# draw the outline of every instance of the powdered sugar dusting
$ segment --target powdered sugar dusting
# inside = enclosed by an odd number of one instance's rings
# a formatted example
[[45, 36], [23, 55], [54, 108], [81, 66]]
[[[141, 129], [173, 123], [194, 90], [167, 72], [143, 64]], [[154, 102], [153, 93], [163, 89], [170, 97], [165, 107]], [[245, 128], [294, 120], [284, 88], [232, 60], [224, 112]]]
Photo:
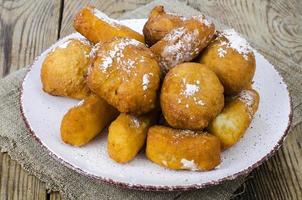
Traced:
[[197, 165], [195, 164], [194, 160], [181, 159], [181, 161], [180, 161], [182, 164], [182, 169], [186, 169], [194, 171], [197, 171], [198, 169]]
[[137, 117], [132, 115], [131, 118], [131, 120], [134, 126], [137, 128], [140, 126], [140, 122], [138, 118]]
[[183, 95], [187, 96], [186, 97], [194, 95], [195, 93], [199, 91], [199, 86], [194, 84], [188, 84], [188, 82], [185, 86], [185, 91], [184, 89]]
[[224, 47], [220, 47], [218, 50], [218, 56], [222, 58], [223, 57], [224, 57], [226, 53], [227, 53], [225, 49], [222, 48]]
[[150, 74], [145, 74], [143, 75], [142, 86], [143, 86], [143, 90], [147, 90], [150, 80], [150, 77], [154, 74], [152, 73], [148, 73]]
[[237, 95], [239, 96], [239, 100], [240, 100], [250, 107], [252, 107], [254, 103], [254, 95], [251, 91], [247, 90], [243, 90]]
[[[244, 57], [244, 59], [248, 60], [248, 54], [251, 53], [252, 53], [252, 49], [247, 41], [236, 32], [235, 31], [234, 29], [226, 29], [220, 34], [225, 37], [226, 37], [229, 42], [227, 43], [227, 47], [235, 50]], [[226, 43], [222, 44], [220, 45], [226, 45], [224, 44]]]
[[131, 71], [131, 68], [134, 67], [135, 61], [130, 59], [121, 59], [124, 57], [124, 53], [123, 52], [126, 47], [130, 45], [137, 46], [143, 44], [136, 40], [127, 38], [123, 38], [121, 41], [115, 44], [114, 45], [111, 50], [102, 55], [101, 56], [102, 62], [100, 62], [100, 66], [99, 66], [102, 71], [105, 72], [111, 67], [114, 59], [115, 59], [118, 65], [119, 66], [125, 71], [128, 73], [132, 72]]
[[254, 114], [253, 108], [252, 108], [255, 102], [254, 95], [252, 91], [246, 90], [242, 90], [238, 95], [240, 101], [241, 101], [245, 104], [246, 104], [248, 109], [250, 118], [252, 118]]
[[195, 19], [197, 20], [203, 24], [208, 27], [213, 26], [213, 23], [210, 19], [203, 15], [196, 15], [198, 16], [193, 16], [190, 18]]
[[84, 104], [84, 100], [83, 100], [79, 101], [79, 103], [77, 105], [77, 107], [82, 106]]
[[194, 56], [198, 54], [201, 50], [199, 46], [200, 42], [198, 38], [199, 34], [199, 30], [197, 28], [193, 31], [189, 31], [187, 28], [183, 27], [179, 27], [174, 29], [163, 38], [163, 41], [166, 41], [167, 43], [161, 54], [162, 60], [161, 59], [161, 64], [164, 68], [168, 70], [170, 68], [182, 62], [191, 60]]
[[104, 13], [94, 8], [93, 11], [94, 16], [95, 16], [101, 20], [106, 22], [107, 23], [115, 26], [119, 25], [119, 22], [118, 21], [113, 19], [109, 17]]

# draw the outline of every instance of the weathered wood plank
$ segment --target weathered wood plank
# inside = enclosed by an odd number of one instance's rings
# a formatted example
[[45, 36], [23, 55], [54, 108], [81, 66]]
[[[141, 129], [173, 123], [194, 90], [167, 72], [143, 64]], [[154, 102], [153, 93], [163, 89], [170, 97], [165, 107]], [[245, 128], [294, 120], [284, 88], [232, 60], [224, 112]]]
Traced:
[[49, 194], [51, 195], [50, 196], [49, 200], [62, 200], [63, 199], [60, 194], [59, 192], [53, 192]]
[[268, 1], [256, 0], [252, 1], [246, 0], [234, 0], [230, 1], [220, 0], [215, 1], [199, 0], [188, 0], [189, 5], [208, 15], [216, 18], [225, 24], [248, 36], [249, 40], [264, 47], [264, 51], [268, 52], [276, 57], [280, 57], [286, 59], [290, 59], [298, 64], [302, 64], [302, 25], [301, 21], [302, 17], [302, 5], [300, 0], [286, 0]]
[[42, 199], [40, 200], [46, 199], [46, 193], [45, 184], [40, 181], [35, 177], [30, 175], [22, 169], [20, 165], [15, 161], [11, 160], [7, 153], [1, 153], [0, 156], [1, 183], [0, 192], [0, 199], [22, 199], [31, 200]]
[[58, 22], [60, 14], [60, 0], [55, 0], [51, 1], [45, 0], [38, 1], [28, 0], [10, 1], [2, 0], [0, 2], [0, 64], [1, 68], [0, 73], [0, 77], [2, 77], [13, 71], [32, 63], [33, 59], [42, 52], [42, 50], [51, 45], [57, 39], [58, 29]]
[[[60, 0], [49, 1], [45, 0], [41, 1], [28, 0], [10, 1], [1, 0], [0, 3], [0, 78], [12, 72], [33, 62], [33, 59], [37, 56], [57, 39], [60, 5]], [[1, 169], [1, 176], [0, 199], [46, 199], [46, 189], [45, 184], [35, 177], [30, 175], [21, 168], [21, 166], [9, 158], [7, 154], [0, 153]]]

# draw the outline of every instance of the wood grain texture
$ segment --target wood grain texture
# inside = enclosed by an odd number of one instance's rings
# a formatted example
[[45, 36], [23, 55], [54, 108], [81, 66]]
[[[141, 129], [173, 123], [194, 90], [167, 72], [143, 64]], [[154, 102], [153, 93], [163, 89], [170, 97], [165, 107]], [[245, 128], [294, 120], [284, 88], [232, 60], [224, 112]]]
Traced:
[[46, 193], [45, 184], [40, 181], [40, 180], [24, 171], [21, 167], [17, 162], [10, 159], [7, 153], [1, 153], [0, 156], [1, 183], [0, 192], [0, 199], [22, 199], [31, 200], [42, 199], [46, 199]]
[[[152, 0], [114, 0], [110, 1], [88, 0], [79, 1], [67, 0], [38, 1], [30, 0], [8, 1], [0, 0], [0, 77], [5, 75], [32, 62], [35, 57], [58, 38], [73, 32], [72, 23], [73, 17], [80, 8], [86, 5], [93, 5], [110, 16], [115, 18], [126, 12], [134, 9], [151, 1]], [[254, 44], [263, 48], [261, 52], [265, 52], [265, 56], [275, 58], [281, 62], [289, 64], [290, 68], [284, 67], [280, 68], [282, 75], [290, 71], [294, 74], [301, 74], [302, 52], [302, 1], [298, 0], [252, 0], [186, 0], [187, 4], [220, 21], [246, 35]], [[302, 199], [302, 124], [300, 119], [294, 119], [294, 127], [281, 149], [270, 159], [251, 173], [244, 185], [238, 190], [235, 199]], [[61, 199], [59, 193], [55, 192], [46, 194], [44, 185], [35, 178], [29, 175], [5, 154], [0, 154], [1, 185], [0, 190], [0, 199]], [[294, 86], [292, 92], [297, 93], [302, 86], [302, 80], [290, 82], [289, 85], [299, 83], [300, 87]], [[302, 112], [302, 105], [294, 105], [296, 115]]]
[[301, 1], [297, 0], [283, 0], [271, 1], [255, 0], [251, 1], [247, 0], [219, 0], [215, 1], [197, 0], [188, 0], [188, 4], [204, 13], [217, 19], [227, 25], [233, 28], [247, 36], [249, 40], [257, 44], [261, 44], [266, 52], [271, 52], [278, 57], [291, 60], [298, 64], [302, 64], [302, 22], [301, 24], [302, 14]]
[[46, 0], [37, 1], [31, 0], [22, 0], [16, 1], [0, 0], [0, 50], [0, 67], [1, 65], [0, 77], [27, 65], [32, 63], [33, 59], [42, 52], [42, 50], [51, 45], [57, 38], [60, 0], [54, 0], [50, 1]]
[[[31, 0], [22, 0], [16, 1], [0, 0], [0, 78], [20, 68], [32, 63], [34, 58], [50, 45], [57, 40], [58, 30], [58, 24], [60, 12], [60, 0], [54, 0], [50, 1], [46, 0], [37, 1]], [[46, 199], [46, 189], [45, 184], [35, 177], [30, 175], [21, 168], [21, 166], [9, 158], [8, 154], [0, 153], [1, 171], [1, 176], [0, 199]]]

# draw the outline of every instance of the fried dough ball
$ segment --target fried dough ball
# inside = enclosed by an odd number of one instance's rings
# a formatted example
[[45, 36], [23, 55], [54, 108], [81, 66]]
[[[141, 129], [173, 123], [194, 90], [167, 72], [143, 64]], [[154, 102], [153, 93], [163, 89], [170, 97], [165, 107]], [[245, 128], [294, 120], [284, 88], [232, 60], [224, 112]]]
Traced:
[[144, 42], [144, 37], [140, 34], [124, 25], [119, 24], [119, 22], [115, 20], [110, 18], [105, 14], [101, 12], [93, 7], [85, 7], [78, 12], [74, 20], [73, 25], [76, 31], [80, 33], [93, 43], [102, 42], [109, 40], [116, 36], [123, 37], [127, 37], [135, 39], [141, 42]]
[[215, 31], [214, 24], [209, 22], [202, 16], [198, 16], [198, 18], [193, 18], [189, 20], [184, 21], [183, 25], [179, 27], [172, 30], [167, 34], [159, 41], [150, 48], [152, 52], [156, 55], [163, 72], [166, 72], [178, 64], [189, 61], [193, 60], [208, 44], [214, 35]]
[[248, 88], [252, 81], [255, 71], [256, 66], [255, 57], [253, 53], [252, 49], [249, 45], [246, 40], [239, 36], [234, 30], [230, 29], [222, 32], [218, 35], [202, 53], [200, 57], [200, 63], [204, 64], [216, 73], [224, 87], [225, 94], [229, 95], [233, 95], [238, 93], [242, 90]]
[[82, 146], [86, 144], [90, 141], [102, 131], [104, 127], [106, 127], [118, 114], [117, 110], [108, 104], [105, 101], [94, 94], [87, 97], [76, 106], [70, 109], [64, 116], [61, 123], [61, 137], [64, 142], [76, 146]]
[[155, 108], [156, 102], [157, 91], [159, 87], [160, 75], [160, 69], [156, 61], [152, 52], [143, 44], [135, 40], [127, 38], [116, 38], [111, 41], [102, 44], [98, 50], [96, 58], [91, 71], [88, 77], [88, 84], [90, 89], [103, 98], [110, 104], [117, 108], [120, 112], [138, 114], [145, 113]]
[[147, 137], [146, 148], [146, 156], [152, 161], [157, 164], [170, 169], [178, 169], [205, 171], [213, 169], [220, 164], [220, 143], [219, 139], [215, 136], [200, 131], [178, 130], [163, 126], [154, 126], [149, 129]]
[[121, 163], [125, 163], [131, 161], [138, 153], [145, 143], [145, 141], [149, 127], [155, 123], [159, 115], [155, 112], [151, 112], [144, 115], [139, 116], [135, 116], [130, 114], [121, 113], [117, 119], [113, 121], [109, 127], [108, 140], [108, 153], [111, 158], [117, 162]]
[[224, 149], [228, 148], [233, 145], [236, 144], [243, 135], [249, 126], [258, 108], [259, 101], [259, 97], [258, 92], [252, 89], [247, 90], [242, 90], [234, 99], [230, 100], [223, 110], [210, 124], [208, 128], [209, 132], [216, 136], [220, 139], [223, 150]]
[[186, 129], [199, 130], [207, 127], [209, 122], [215, 118], [221, 111], [223, 109], [224, 103], [223, 87], [215, 73], [202, 64], [189, 62], [180, 64], [175, 67], [168, 72], [164, 80], [161, 91], [160, 102], [163, 114], [169, 125], [175, 128]]
[[42, 65], [41, 74], [41, 79], [43, 87], [43, 91], [52, 95], [59, 96], [64, 96], [77, 99], [82, 99], [86, 97], [90, 92], [90, 91], [86, 84], [86, 77], [88, 68], [90, 61], [89, 54], [91, 50], [91, 46], [87, 40], [81, 39], [71, 39], [56, 48], [47, 55]]
[[150, 12], [148, 20], [144, 26], [143, 31], [145, 39], [146, 44], [150, 46], [151, 46], [161, 39], [168, 33], [173, 29], [182, 25], [183, 21], [182, 17], [177, 15], [169, 14], [166, 13], [163, 6], [156, 6]]

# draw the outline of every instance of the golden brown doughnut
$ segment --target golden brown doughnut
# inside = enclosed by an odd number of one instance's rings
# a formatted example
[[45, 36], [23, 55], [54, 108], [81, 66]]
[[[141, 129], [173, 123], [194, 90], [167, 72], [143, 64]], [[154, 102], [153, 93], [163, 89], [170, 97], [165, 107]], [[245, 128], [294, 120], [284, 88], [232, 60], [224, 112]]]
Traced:
[[90, 74], [88, 76], [88, 84], [90, 89], [103, 98], [110, 104], [117, 108], [121, 112], [139, 114], [145, 113], [155, 108], [157, 93], [159, 87], [160, 75], [160, 69], [156, 61], [152, 52], [143, 44], [133, 39], [125, 38], [114, 38], [113, 40], [103, 43], [97, 51], [97, 55]]
[[237, 94], [243, 89], [248, 88], [252, 81], [255, 71], [256, 66], [255, 57], [251, 48], [248, 43], [233, 30], [229, 29], [230, 30], [225, 30], [219, 34], [217, 38], [211, 42], [209, 46], [202, 52], [199, 59], [200, 63], [204, 64], [216, 73], [224, 87], [225, 94], [230, 95]]
[[180, 64], [175, 67], [168, 72], [164, 80], [161, 91], [160, 101], [163, 114], [169, 125], [176, 128], [185, 129], [199, 130], [207, 127], [209, 122], [219, 114], [223, 108], [224, 104], [223, 86], [221, 84], [215, 73], [202, 64], [189, 62]]
[[83, 99], [88, 95], [90, 91], [86, 84], [86, 78], [88, 67], [90, 62], [90, 58], [89, 54], [92, 46], [89, 43], [89, 42], [83, 39], [71, 39], [56, 48], [47, 55], [42, 65], [41, 74], [41, 79], [44, 91], [52, 95], [59, 96], [64, 96], [77, 99]]

